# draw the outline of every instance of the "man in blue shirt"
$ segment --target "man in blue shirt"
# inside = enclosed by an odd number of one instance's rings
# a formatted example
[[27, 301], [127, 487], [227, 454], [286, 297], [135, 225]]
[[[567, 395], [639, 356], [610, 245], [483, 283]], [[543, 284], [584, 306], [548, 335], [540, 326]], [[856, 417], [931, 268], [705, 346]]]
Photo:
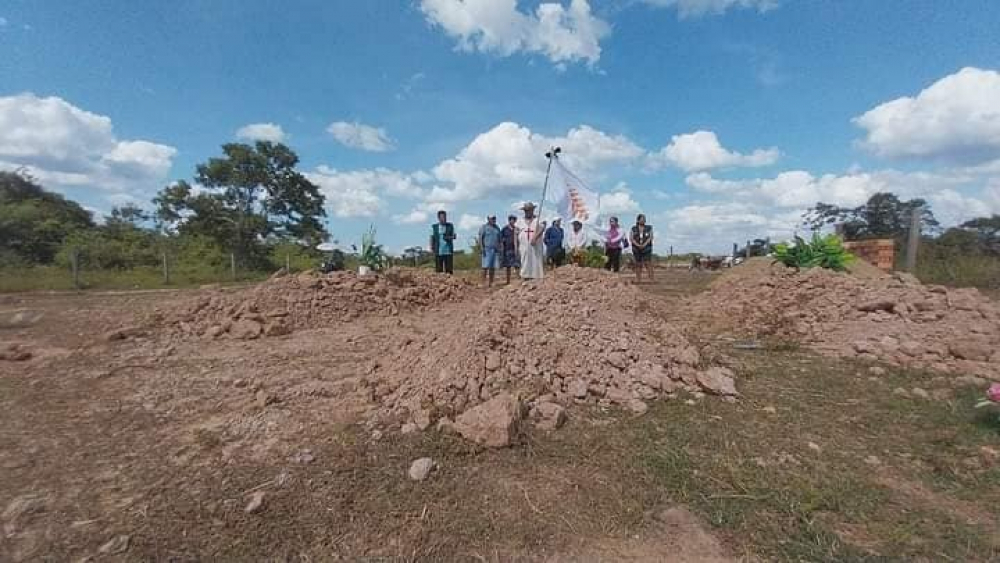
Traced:
[[546, 255], [550, 264], [555, 267], [561, 266], [565, 258], [565, 251], [563, 247], [564, 232], [561, 226], [561, 218], [555, 218], [552, 225], [545, 231], [544, 238], [544, 242], [546, 249]]
[[435, 265], [437, 273], [444, 273], [453, 274], [453, 242], [456, 238], [454, 225], [447, 221], [447, 214], [443, 209], [437, 213], [438, 223], [432, 224], [432, 231], [430, 239], [430, 247], [435, 257]]
[[499, 259], [500, 245], [500, 235], [501, 231], [497, 224], [497, 220], [495, 215], [491, 215], [487, 217], [487, 221], [480, 229], [478, 235], [478, 243], [481, 250], [482, 260], [482, 272], [483, 282], [490, 287], [492, 286]]

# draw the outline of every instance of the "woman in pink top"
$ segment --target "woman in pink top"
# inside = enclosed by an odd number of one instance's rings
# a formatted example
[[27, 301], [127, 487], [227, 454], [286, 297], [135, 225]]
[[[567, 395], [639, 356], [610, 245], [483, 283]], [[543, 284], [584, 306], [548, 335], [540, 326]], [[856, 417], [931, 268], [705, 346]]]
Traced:
[[624, 231], [620, 229], [617, 217], [610, 217], [610, 227], [605, 240], [605, 246], [607, 261], [605, 265], [605, 269], [618, 273], [620, 269]]

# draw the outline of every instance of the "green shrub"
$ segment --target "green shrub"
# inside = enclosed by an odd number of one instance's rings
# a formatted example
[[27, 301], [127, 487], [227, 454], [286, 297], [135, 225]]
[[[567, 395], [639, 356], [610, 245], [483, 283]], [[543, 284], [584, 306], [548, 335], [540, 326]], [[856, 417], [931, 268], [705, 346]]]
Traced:
[[843, 271], [856, 258], [845, 249], [840, 238], [833, 234], [823, 236], [814, 232], [812, 240], [808, 242], [796, 235], [794, 244], [782, 243], [776, 245], [774, 253], [775, 261], [797, 269], [819, 267], [839, 271]]

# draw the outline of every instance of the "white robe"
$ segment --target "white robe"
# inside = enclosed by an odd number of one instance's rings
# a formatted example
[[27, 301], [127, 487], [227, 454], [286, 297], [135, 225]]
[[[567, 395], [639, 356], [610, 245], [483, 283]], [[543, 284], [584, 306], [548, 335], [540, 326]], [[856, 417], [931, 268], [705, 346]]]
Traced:
[[[523, 219], [518, 222], [519, 231], [518, 235], [520, 251], [521, 266], [520, 275], [522, 279], [543, 279], [544, 249], [543, 237], [540, 229], [539, 219], [535, 217], [529, 221]], [[536, 244], [531, 244], [537, 233], [539, 235]]]

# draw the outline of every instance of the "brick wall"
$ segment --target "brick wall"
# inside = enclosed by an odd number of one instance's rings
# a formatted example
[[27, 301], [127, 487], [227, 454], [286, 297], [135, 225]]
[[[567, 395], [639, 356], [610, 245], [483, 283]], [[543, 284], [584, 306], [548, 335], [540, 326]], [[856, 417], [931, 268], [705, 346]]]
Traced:
[[872, 239], [874, 240], [850, 241], [844, 243], [845, 248], [847, 249], [860, 259], [864, 260], [884, 271], [889, 272], [893, 270], [895, 258], [894, 254], [895, 248], [894, 240], [890, 239]]

